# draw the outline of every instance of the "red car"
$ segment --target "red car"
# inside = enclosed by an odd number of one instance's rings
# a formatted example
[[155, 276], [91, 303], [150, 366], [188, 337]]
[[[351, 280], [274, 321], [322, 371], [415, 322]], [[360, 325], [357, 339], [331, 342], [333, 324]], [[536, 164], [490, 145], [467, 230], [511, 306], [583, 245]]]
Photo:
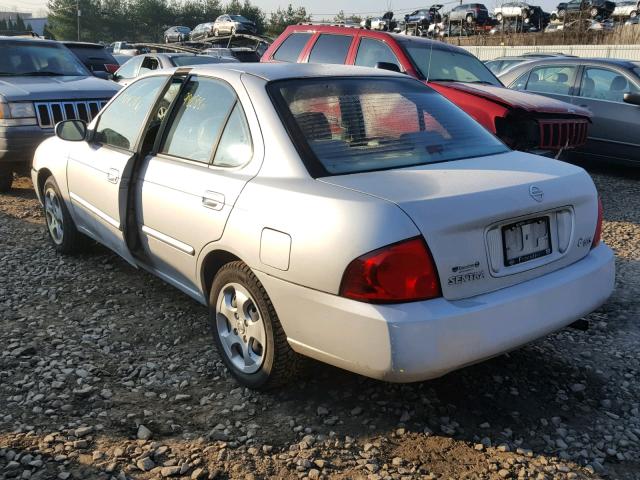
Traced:
[[343, 64], [382, 68], [403, 72], [424, 82], [461, 108], [512, 148], [542, 154], [555, 155], [562, 150], [576, 147], [585, 143], [591, 115], [588, 110], [560, 101], [541, 96], [508, 89], [473, 55], [461, 48], [428, 39], [369, 30], [319, 25], [295, 25], [287, 28], [262, 56], [261, 62], [285, 62]]

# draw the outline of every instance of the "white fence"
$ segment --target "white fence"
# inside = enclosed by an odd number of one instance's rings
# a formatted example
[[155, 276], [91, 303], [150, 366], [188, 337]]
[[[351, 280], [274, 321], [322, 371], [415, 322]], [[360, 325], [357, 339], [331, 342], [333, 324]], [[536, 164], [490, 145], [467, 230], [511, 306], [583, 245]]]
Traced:
[[640, 61], [640, 45], [547, 45], [543, 46], [462, 46], [481, 60], [489, 60], [503, 56], [510, 56], [533, 52], [560, 52], [565, 54], [586, 57], [616, 58]]

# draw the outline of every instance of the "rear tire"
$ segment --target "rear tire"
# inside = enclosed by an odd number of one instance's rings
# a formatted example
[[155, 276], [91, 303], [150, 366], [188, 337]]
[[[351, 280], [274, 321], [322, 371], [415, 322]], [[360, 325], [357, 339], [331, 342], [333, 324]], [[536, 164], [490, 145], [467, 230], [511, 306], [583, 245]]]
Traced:
[[10, 167], [4, 166], [0, 168], [0, 193], [5, 193], [10, 191], [12, 186], [13, 180], [13, 169]]
[[165, 44], [168, 44], [170, 42], [168, 37], [166, 35], [165, 37]]
[[45, 182], [43, 188], [42, 195], [45, 219], [49, 235], [54, 247], [59, 253], [66, 254], [72, 254], [84, 251], [88, 243], [88, 238], [78, 231], [72, 219], [53, 176], [49, 176]]
[[266, 390], [278, 387], [291, 382], [302, 373], [306, 360], [291, 349], [273, 306], [263, 286], [248, 266], [239, 260], [224, 265], [218, 272], [214, 279], [210, 294], [209, 304], [210, 312], [210, 324], [217, 349], [226, 367], [240, 384], [251, 389]]
[[598, 15], [598, 9], [594, 7], [590, 10], [590, 14], [592, 18], [596, 18]]
[[631, 13], [630, 11], [630, 18], [635, 18], [637, 16], [637, 12], [636, 11], [632, 11]]
[[214, 28], [213, 35], [214, 37], [218, 37], [219, 36], [219, 32], [217, 28], [215, 30]]
[[474, 22], [474, 18], [472, 14], [468, 14], [466, 17], [466, 23], [468, 24], [472, 24]]
[[499, 22], [502, 22], [503, 18], [503, 14], [502, 13], [498, 13], [496, 16], [496, 20]]

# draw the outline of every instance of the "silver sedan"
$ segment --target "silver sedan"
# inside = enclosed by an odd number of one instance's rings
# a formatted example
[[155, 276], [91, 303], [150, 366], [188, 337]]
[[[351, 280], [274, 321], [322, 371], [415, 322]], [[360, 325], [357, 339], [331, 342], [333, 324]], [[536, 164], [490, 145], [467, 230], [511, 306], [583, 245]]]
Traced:
[[425, 380], [502, 353], [563, 327], [598, 307], [611, 293], [614, 280], [613, 253], [600, 240], [602, 211], [590, 176], [577, 166], [510, 150], [457, 107], [420, 81], [388, 71], [341, 66], [272, 64], [239, 64], [231, 66], [200, 66], [153, 72], [134, 81], [114, 98], [89, 125], [77, 120], [58, 123], [55, 137], [42, 143], [35, 154], [32, 178], [44, 209], [49, 235], [58, 253], [80, 251], [90, 238], [109, 247], [134, 267], [149, 271], [209, 308], [213, 339], [227, 367], [242, 385], [254, 388], [274, 387], [292, 379], [303, 370], [305, 355], [374, 378], [399, 382]]

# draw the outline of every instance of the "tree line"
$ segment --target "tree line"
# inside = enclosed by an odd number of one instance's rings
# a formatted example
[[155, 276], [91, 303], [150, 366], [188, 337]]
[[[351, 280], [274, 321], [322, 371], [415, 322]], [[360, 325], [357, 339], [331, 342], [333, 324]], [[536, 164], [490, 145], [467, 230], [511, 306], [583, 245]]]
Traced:
[[[162, 40], [164, 30], [171, 26], [178, 25], [194, 28], [199, 23], [212, 22], [220, 15], [227, 13], [242, 15], [256, 23], [259, 33], [273, 36], [277, 36], [289, 25], [310, 21], [311, 16], [304, 7], [295, 8], [290, 5], [285, 9], [280, 8], [276, 11], [268, 14], [248, 0], [230, 0], [227, 4], [217, 0], [77, 0], [80, 11], [80, 39], [84, 41], [98, 41], [109, 42], [119, 40], [157, 42]], [[76, 0], [49, 0], [48, 5], [49, 9], [47, 35], [59, 40], [74, 40], [78, 39]]]
[[30, 24], [25, 22], [19, 14], [17, 14], [15, 22], [11, 19], [0, 19], [0, 31], [15, 31], [17, 32], [32, 31], [32, 28]]

